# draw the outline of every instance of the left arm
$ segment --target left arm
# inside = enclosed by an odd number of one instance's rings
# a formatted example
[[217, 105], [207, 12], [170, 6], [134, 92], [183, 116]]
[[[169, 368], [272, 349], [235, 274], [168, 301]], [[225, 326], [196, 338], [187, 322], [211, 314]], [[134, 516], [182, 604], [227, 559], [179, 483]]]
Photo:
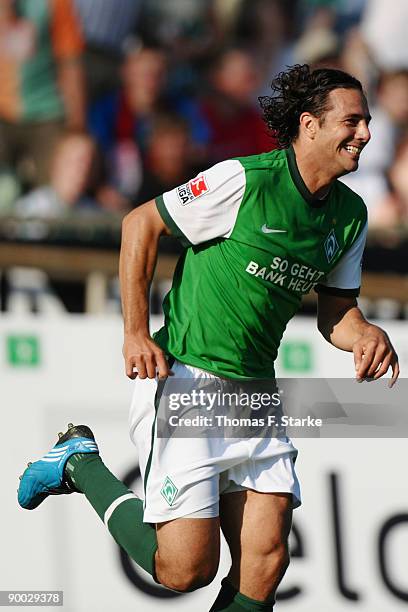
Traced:
[[361, 381], [365, 378], [372, 378], [376, 380], [385, 374], [391, 365], [392, 371], [392, 377], [388, 386], [392, 387], [398, 378], [400, 370], [397, 355], [386, 332], [379, 327], [368, 322], [364, 317], [358, 306], [355, 298], [335, 296], [319, 293], [318, 298], [318, 328], [324, 338], [334, 346], [342, 350], [353, 352], [356, 372], [356, 380]]

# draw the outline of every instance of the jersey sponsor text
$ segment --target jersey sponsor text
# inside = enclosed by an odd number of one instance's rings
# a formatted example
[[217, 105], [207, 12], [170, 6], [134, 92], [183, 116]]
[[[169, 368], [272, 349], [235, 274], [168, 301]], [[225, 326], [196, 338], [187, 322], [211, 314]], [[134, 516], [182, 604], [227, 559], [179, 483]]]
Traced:
[[270, 282], [274, 284], [295, 292], [304, 294], [309, 292], [321, 279], [325, 273], [314, 268], [295, 262], [291, 264], [287, 259], [276, 256], [268, 267], [263, 267], [254, 261], [250, 261], [246, 268], [246, 272], [254, 276]]

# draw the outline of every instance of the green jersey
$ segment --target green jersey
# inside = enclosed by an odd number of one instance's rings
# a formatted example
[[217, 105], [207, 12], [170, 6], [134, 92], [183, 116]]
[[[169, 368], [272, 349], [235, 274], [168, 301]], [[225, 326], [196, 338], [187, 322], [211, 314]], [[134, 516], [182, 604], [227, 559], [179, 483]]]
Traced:
[[161, 216], [174, 235], [180, 238], [186, 248], [177, 265], [171, 289], [164, 301], [165, 325], [155, 336], [155, 340], [165, 352], [180, 361], [227, 378], [270, 378], [274, 376], [274, 365], [280, 341], [287, 324], [299, 308], [302, 296], [313, 289], [338, 295], [358, 295], [361, 276], [361, 260], [366, 237], [367, 213], [362, 199], [341, 182], [335, 180], [326, 199], [317, 200], [310, 194], [297, 168], [294, 150], [290, 148], [250, 157], [227, 160], [216, 165], [189, 182], [157, 198], [156, 203]]

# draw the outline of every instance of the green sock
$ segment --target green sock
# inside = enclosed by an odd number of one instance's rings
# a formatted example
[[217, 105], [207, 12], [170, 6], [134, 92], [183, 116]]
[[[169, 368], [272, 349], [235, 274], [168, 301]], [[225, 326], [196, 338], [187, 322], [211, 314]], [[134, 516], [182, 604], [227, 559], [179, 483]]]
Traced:
[[221, 589], [216, 600], [210, 610], [210, 612], [272, 612], [273, 610], [274, 602], [264, 602], [252, 599], [238, 592], [226, 578], [223, 578], [221, 585]]
[[143, 523], [143, 501], [135, 496], [130, 490], [109, 471], [98, 454], [73, 454], [68, 461], [65, 470], [66, 477], [77, 489], [85, 495], [99, 516], [105, 523], [114, 539], [127, 553], [133, 560], [155, 578], [155, 565], [154, 560], [157, 547], [156, 529], [147, 523]]

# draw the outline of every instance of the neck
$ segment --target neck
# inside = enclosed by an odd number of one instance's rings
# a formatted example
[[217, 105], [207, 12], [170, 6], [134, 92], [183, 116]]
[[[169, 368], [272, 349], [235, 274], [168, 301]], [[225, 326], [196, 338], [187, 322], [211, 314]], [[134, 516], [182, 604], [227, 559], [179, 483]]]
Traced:
[[318, 159], [298, 143], [293, 143], [293, 148], [295, 152], [297, 165], [300, 174], [306, 186], [312, 195], [316, 198], [324, 198], [329, 191], [332, 184], [336, 178], [330, 174], [323, 160]]

